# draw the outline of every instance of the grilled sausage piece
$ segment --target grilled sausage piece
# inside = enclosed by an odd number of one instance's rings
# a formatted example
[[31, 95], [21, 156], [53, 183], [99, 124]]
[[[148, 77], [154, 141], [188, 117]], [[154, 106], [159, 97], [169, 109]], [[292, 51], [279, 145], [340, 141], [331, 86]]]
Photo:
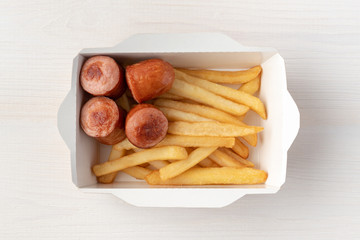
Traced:
[[81, 85], [85, 91], [95, 96], [106, 96], [115, 99], [119, 97], [125, 92], [126, 88], [126, 83], [124, 79], [124, 71], [122, 67], [118, 65], [114, 59], [110, 57], [106, 56], [96, 56], [90, 58], [86, 61], [82, 67], [80, 77], [80, 81]]
[[88, 100], [82, 108], [81, 113], [80, 123], [82, 128], [86, 134], [97, 139], [101, 143], [109, 145], [115, 144], [121, 141], [126, 137], [124, 129], [126, 112], [122, 109], [118, 107], [116, 103], [112, 100], [106, 97], [95, 97]]
[[125, 131], [127, 137], [130, 142], [137, 147], [142, 148], [149, 148], [154, 146], [164, 139], [166, 135], [168, 128], [168, 121], [164, 114], [157, 108], [150, 104], [139, 104], [131, 109], [126, 118]]
[[150, 59], [126, 67], [126, 81], [129, 88], [135, 100], [139, 103], [152, 99], [164, 93], [169, 90], [172, 86], [173, 82], [175, 78], [175, 73], [173, 67], [169, 63], [159, 59]]

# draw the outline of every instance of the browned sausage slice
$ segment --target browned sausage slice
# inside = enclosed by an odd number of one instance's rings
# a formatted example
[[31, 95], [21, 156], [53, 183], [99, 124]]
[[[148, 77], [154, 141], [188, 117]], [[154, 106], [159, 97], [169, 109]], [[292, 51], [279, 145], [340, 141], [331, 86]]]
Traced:
[[124, 78], [124, 71], [122, 67], [117, 64], [115, 60], [110, 57], [106, 56], [97, 56], [89, 58], [82, 67], [81, 71], [80, 80], [81, 85], [85, 91], [95, 96], [107, 96], [113, 98], [118, 98], [124, 93], [126, 86]]
[[80, 123], [82, 128], [87, 135], [97, 138], [98, 141], [104, 144], [111, 145], [115, 144], [123, 140], [125, 137], [124, 127], [125, 123], [125, 118], [126, 114], [125, 111], [118, 107], [116, 103], [112, 100], [106, 97], [95, 97], [88, 100], [82, 108], [81, 113]]
[[129, 88], [135, 100], [139, 103], [152, 99], [164, 93], [169, 90], [172, 86], [173, 82], [175, 78], [175, 73], [173, 67], [169, 63], [159, 59], [150, 59], [126, 67], [126, 80]]
[[157, 108], [150, 104], [139, 104], [132, 109], [131, 109], [126, 118], [125, 131], [127, 137], [130, 142], [137, 147], [142, 148], [149, 148], [154, 146], [160, 142], [166, 135], [168, 128], [168, 121], [164, 114]]

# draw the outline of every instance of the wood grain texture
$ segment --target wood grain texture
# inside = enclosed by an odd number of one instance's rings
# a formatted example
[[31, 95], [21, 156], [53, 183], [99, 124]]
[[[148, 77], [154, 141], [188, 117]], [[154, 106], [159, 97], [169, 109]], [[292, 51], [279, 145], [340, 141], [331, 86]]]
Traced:
[[[1, 154], [0, 223], [0, 239], [7, 239], [120, 239], [278, 239], [360, 239], [360, 209], [360, 79], [360, 2], [355, 0], [335, 1], [304, 0], [288, 1], [267, 1], [263, 0], [247, 1], [163, 1], [157, 0], [147, 1], [14, 1], [0, 1], [0, 150]], [[287, 182], [279, 193], [272, 195], [258, 195], [246, 196], [228, 207], [221, 209], [161, 209], [132, 207], [107, 194], [85, 194], [77, 190], [71, 182], [69, 152], [58, 133], [56, 125], [56, 115], [60, 104], [70, 87], [72, 58], [83, 48], [112, 46], [133, 34], [145, 32], [194, 32], [217, 31], [224, 32], [245, 45], [276, 47], [286, 61], [289, 90], [295, 99], [301, 111], [301, 130], [289, 153]]]

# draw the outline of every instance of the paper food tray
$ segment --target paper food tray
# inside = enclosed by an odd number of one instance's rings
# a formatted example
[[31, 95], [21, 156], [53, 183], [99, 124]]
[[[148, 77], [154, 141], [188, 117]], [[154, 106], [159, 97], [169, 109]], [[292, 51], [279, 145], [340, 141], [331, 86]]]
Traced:
[[[274, 48], [261, 48], [244, 46], [225, 35], [217, 33], [195, 33], [191, 34], [141, 34], [135, 35], [115, 46], [110, 48], [102, 48], [84, 49], [73, 59], [73, 67], [71, 89], [60, 107], [58, 114], [58, 126], [60, 133], [70, 150], [71, 157], [72, 182], [81, 190], [85, 192], [104, 193], [111, 193], [128, 203], [136, 206], [157, 207], [223, 207], [248, 194], [276, 193], [285, 182], [287, 158], [287, 152], [298, 132], [300, 124], [300, 117], [298, 109], [287, 89], [285, 66], [283, 59]], [[120, 63], [132, 63], [151, 58], [159, 58], [169, 62], [175, 67], [217, 69], [224, 69], [233, 70], [261, 65], [263, 69], [261, 87], [259, 96], [267, 108], [268, 120], [263, 120], [253, 114], [248, 114], [252, 125], [264, 126], [264, 131], [259, 134], [258, 146], [250, 149], [250, 160], [254, 162], [256, 167], [268, 172], [268, 178], [265, 184], [257, 185], [220, 185], [176, 187], [164, 186], [149, 186], [143, 181], [136, 180], [123, 173], [119, 173], [117, 178], [113, 184], [98, 184], [94, 175], [91, 171], [91, 166], [98, 162], [106, 161], [111, 147], [100, 144], [94, 139], [87, 136], [82, 130], [79, 123], [80, 108], [89, 97], [81, 88], [79, 81], [79, 75], [83, 62], [89, 57], [95, 55], [107, 55], [113, 57]]]

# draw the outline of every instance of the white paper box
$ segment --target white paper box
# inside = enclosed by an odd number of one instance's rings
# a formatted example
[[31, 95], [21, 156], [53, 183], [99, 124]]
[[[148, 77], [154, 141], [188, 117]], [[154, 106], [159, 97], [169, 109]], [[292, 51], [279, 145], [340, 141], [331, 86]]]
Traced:
[[[105, 48], [83, 49], [73, 61], [72, 85], [71, 89], [60, 107], [58, 115], [58, 128], [71, 153], [72, 180], [77, 187], [84, 192], [105, 193], [110, 193], [135, 206], [160, 207], [223, 207], [248, 194], [276, 193], [285, 181], [286, 174], [287, 152], [299, 130], [300, 118], [298, 108], [287, 90], [285, 66], [283, 58], [273, 48], [260, 48], [244, 46], [223, 34], [213, 33], [197, 33], [193, 34], [141, 34], [133, 36], [112, 48]], [[254, 114], [249, 115], [252, 125], [259, 125], [264, 127], [264, 131], [259, 134], [259, 140], [257, 148], [251, 148], [250, 157], [257, 167], [268, 172], [268, 178], [265, 184], [257, 185], [229, 185], [172, 187], [158, 186], [149, 186], [144, 182], [135, 180], [123, 173], [119, 173], [115, 183], [106, 185], [97, 183], [95, 177], [91, 171], [91, 166], [100, 161], [106, 161], [109, 151], [109, 147], [98, 143], [83, 132], [79, 123], [80, 108], [89, 97], [81, 88], [79, 82], [79, 73], [84, 60], [91, 56], [100, 54], [113, 57], [120, 63], [131, 63], [150, 58], [160, 58], [177, 67], [205, 68], [214, 69], [236, 69], [247, 68], [261, 64], [263, 69], [261, 90], [259, 96], [266, 106], [269, 119], [263, 120]]]

